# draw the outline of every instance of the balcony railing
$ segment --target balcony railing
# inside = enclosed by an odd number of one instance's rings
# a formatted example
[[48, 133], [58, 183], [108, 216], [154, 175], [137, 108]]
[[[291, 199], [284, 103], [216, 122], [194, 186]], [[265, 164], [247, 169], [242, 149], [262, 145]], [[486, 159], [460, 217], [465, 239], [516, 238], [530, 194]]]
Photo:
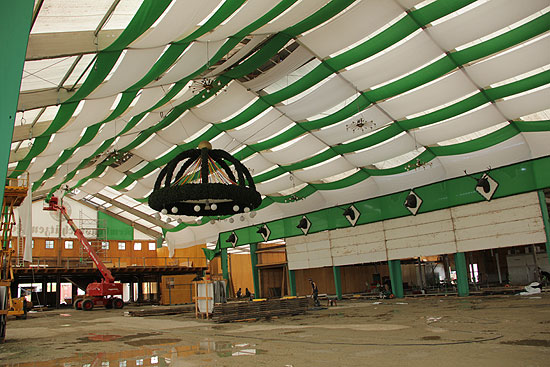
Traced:
[[[147, 267], [207, 267], [207, 260], [203, 257], [115, 257], [106, 257], [101, 259], [107, 268]], [[87, 258], [71, 257], [65, 257], [61, 259], [54, 257], [33, 257], [33, 262], [24, 267], [47, 268], [62, 268], [67, 269], [90, 268], [95, 267], [91, 259]]]

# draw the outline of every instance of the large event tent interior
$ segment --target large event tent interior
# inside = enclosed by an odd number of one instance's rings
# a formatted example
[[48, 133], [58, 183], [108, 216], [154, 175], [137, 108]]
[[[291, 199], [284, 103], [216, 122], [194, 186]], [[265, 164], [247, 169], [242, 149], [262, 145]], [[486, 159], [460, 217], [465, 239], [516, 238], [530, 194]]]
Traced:
[[[24, 0], [2, 2], [1, 173], [6, 183], [27, 177], [33, 221], [53, 214], [39, 211], [54, 195], [73, 207], [74, 216], [81, 206], [139, 231], [128, 247], [150, 243], [169, 258], [196, 247], [193, 276], [200, 261], [211, 274], [215, 262], [231, 299], [238, 288], [249, 289], [256, 299], [311, 295], [310, 277], [316, 282], [323, 299], [340, 301], [383, 289], [396, 298], [442, 293], [465, 297], [490, 288], [522, 287], [534, 282], [543, 283], [549, 268], [550, 237], [547, 205], [550, 201], [550, 1], [544, 0], [109, 0]], [[148, 206], [160, 170], [181, 153], [196, 148], [204, 141], [231, 154], [247, 168], [262, 199], [259, 207], [226, 215], [182, 215], [167, 208], [161, 212]], [[22, 248], [17, 241], [14, 266], [39, 268], [36, 244], [34, 260], [24, 262]], [[166, 294], [160, 272], [155, 285], [156, 302]], [[127, 302], [143, 299], [143, 289], [132, 291]], [[46, 241], [48, 236], [41, 232], [31, 234]], [[53, 255], [63, 264], [61, 249]], [[18, 226], [24, 216], [16, 208]]]

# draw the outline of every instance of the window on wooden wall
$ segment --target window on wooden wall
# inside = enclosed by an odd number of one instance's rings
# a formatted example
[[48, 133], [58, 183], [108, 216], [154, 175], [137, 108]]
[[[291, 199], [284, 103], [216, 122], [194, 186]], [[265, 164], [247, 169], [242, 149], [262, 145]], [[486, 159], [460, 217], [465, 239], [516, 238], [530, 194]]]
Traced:
[[101, 244], [101, 248], [105, 250], [108, 250], [109, 248], [109, 241], [102, 241]]
[[34, 240], [32, 240], [31, 247], [33, 250], [34, 248]]
[[9, 244], [9, 248], [12, 248], [12, 242], [10, 239]]
[[71, 240], [66, 240], [65, 243], [65, 249], [73, 249], [73, 241]]
[[154, 242], [149, 242], [148, 247], [149, 250], [152, 251], [156, 250], [156, 243]]
[[125, 250], [125, 247], [126, 243], [124, 242], [119, 242], [118, 245], [118, 250]]
[[142, 249], [142, 245], [141, 242], [135, 242], [134, 245], [134, 250], [140, 250]]
[[46, 240], [45, 243], [45, 248], [48, 249], [53, 249], [54, 247], [54, 241], [52, 240]]

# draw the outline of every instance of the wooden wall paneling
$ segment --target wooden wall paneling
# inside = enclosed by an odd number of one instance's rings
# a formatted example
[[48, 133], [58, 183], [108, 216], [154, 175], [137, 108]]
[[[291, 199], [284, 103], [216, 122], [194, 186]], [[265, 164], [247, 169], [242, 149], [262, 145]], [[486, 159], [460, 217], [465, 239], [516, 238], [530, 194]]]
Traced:
[[325, 267], [321, 268], [301, 269], [295, 271], [296, 285], [296, 291], [298, 296], [311, 295], [311, 286], [308, 279], [310, 278], [316, 282], [319, 289], [319, 294], [334, 294], [336, 293], [335, 289], [334, 278], [332, 267]]
[[457, 242], [457, 249], [462, 252], [494, 248], [522, 245], [545, 242], [545, 233], [537, 193], [533, 192], [494, 200], [490, 202], [484, 202], [461, 207], [456, 207], [451, 209], [453, 217]]
[[[184, 275], [180, 275], [162, 276], [161, 291], [161, 298], [160, 303], [163, 305], [169, 305], [171, 300], [172, 305], [178, 304], [191, 303], [193, 302], [192, 295], [193, 290], [192, 279], [196, 276], [193, 274], [188, 274]], [[167, 281], [172, 278], [174, 282], [174, 287], [168, 290]]]
[[249, 254], [228, 254], [229, 269], [230, 279], [233, 285], [233, 289], [234, 289], [236, 293], [238, 289], [241, 288], [243, 294], [245, 294], [245, 289], [248, 288], [252, 294], [254, 289], [250, 256]]
[[262, 298], [274, 298], [282, 296], [284, 292], [281, 286], [283, 283], [283, 272], [284, 266], [276, 266], [278, 267], [262, 268], [259, 269], [260, 276], [261, 294]]

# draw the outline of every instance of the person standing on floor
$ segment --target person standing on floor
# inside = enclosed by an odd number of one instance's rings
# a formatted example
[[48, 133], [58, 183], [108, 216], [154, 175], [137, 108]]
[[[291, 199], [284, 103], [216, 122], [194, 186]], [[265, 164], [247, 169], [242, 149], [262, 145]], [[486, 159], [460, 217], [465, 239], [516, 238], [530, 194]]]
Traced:
[[315, 307], [320, 307], [320, 302], [318, 298], [318, 288], [316, 283], [310, 278], [309, 280], [312, 287], [312, 295]]

